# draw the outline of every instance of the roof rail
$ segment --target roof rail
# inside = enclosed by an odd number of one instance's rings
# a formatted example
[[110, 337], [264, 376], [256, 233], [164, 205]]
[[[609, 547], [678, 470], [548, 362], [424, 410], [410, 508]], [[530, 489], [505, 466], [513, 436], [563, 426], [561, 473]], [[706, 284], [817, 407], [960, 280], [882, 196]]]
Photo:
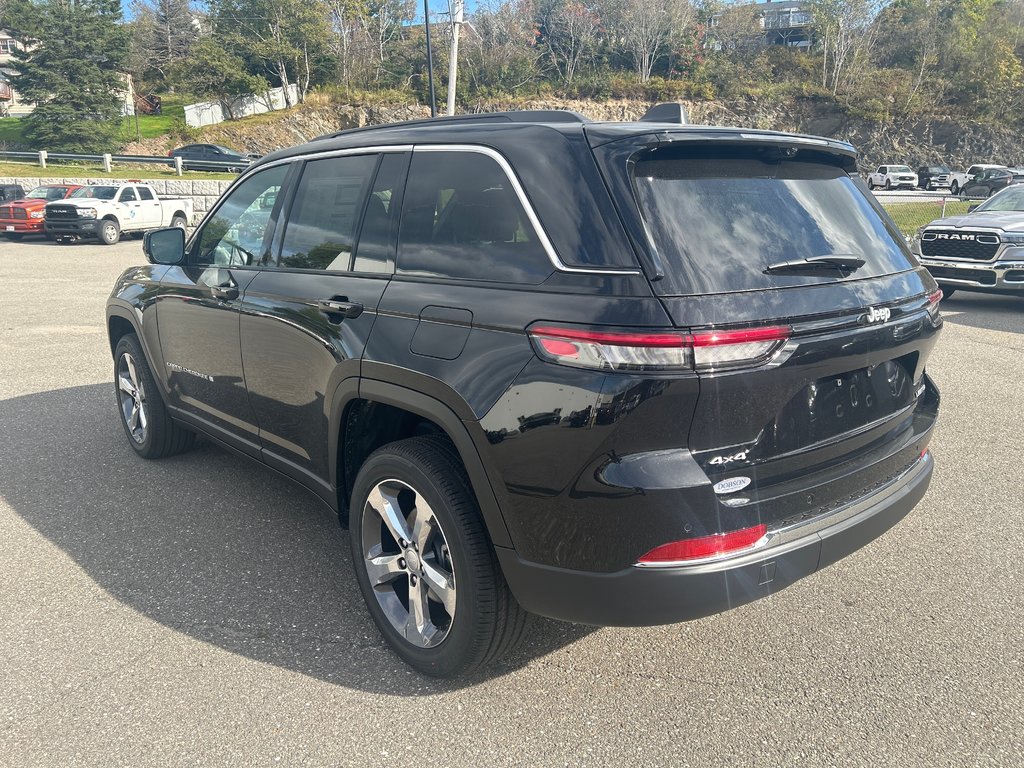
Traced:
[[447, 123], [473, 123], [493, 121], [499, 122], [540, 123], [580, 123], [591, 122], [583, 114], [569, 110], [522, 110], [514, 111], [443, 116], [392, 123], [366, 126], [348, 129], [319, 137], [321, 139], [334, 138], [362, 132], [386, 129], [400, 128]]
[[686, 106], [680, 103], [659, 103], [649, 108], [646, 112], [640, 119], [641, 122], [673, 123], [683, 125], [688, 124], [688, 114]]

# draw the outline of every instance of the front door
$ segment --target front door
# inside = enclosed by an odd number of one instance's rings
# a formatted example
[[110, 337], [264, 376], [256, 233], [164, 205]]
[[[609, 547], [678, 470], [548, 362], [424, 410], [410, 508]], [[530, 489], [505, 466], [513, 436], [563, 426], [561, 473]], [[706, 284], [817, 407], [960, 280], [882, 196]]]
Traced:
[[258, 431], [246, 391], [239, 340], [239, 309], [242, 295], [258, 272], [263, 254], [268, 254], [275, 223], [275, 204], [289, 168], [284, 165], [258, 172], [236, 187], [204, 222], [190, 242], [185, 265], [170, 268], [162, 279], [157, 314], [165, 370], [160, 373], [169, 391], [169, 406], [235, 447], [253, 455], [259, 455]]
[[360, 359], [376, 317], [377, 308], [393, 269], [393, 243], [408, 156], [400, 153], [349, 155], [306, 162], [278, 237], [273, 261], [246, 289], [241, 310], [241, 349], [250, 401], [258, 424], [266, 462], [316, 488], [328, 499], [331, 493], [330, 440], [336, 438], [329, 431], [331, 400], [343, 380], [359, 376]]

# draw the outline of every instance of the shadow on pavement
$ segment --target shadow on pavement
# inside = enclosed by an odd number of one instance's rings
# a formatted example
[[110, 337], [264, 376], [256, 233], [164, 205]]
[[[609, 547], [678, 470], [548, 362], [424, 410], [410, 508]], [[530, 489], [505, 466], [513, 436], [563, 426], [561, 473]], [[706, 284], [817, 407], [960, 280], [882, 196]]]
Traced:
[[946, 321], [958, 325], [1014, 333], [1024, 333], [1024, 293], [1020, 296], [975, 293], [958, 290], [953, 296], [942, 301], [941, 307]]
[[387, 649], [367, 613], [352, 572], [347, 537], [331, 511], [305, 490], [250, 461], [202, 441], [189, 453], [155, 463], [139, 459], [127, 444], [115, 413], [111, 385], [92, 385], [18, 397], [0, 403], [0, 494], [21, 517], [74, 560], [99, 585], [123, 604], [170, 628], [233, 653], [344, 686], [396, 695], [426, 695], [473, 685], [521, 667], [592, 632], [594, 628], [537, 619], [526, 642], [496, 667], [452, 683], [435, 681], [412, 672]]

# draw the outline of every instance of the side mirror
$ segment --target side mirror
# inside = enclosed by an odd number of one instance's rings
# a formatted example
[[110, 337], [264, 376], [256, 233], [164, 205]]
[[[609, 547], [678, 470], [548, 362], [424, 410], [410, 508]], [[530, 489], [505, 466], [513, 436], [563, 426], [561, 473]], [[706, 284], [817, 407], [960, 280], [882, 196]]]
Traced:
[[185, 231], [177, 226], [150, 231], [145, 234], [143, 244], [143, 250], [149, 261], [154, 264], [169, 265], [179, 264], [184, 260], [185, 250]]
[[975, 211], [979, 206], [981, 204], [972, 204], [974, 205], [969, 205], [967, 212], [967, 213], [971, 213]]

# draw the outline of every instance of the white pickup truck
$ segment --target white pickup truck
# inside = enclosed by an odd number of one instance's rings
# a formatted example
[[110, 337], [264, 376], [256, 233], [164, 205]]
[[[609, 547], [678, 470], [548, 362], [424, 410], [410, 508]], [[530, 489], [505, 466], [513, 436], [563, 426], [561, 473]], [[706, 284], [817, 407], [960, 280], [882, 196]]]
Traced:
[[871, 190], [881, 186], [887, 189], [907, 188], [912, 189], [916, 188], [918, 183], [918, 176], [911, 168], [905, 165], [881, 165], [876, 171], [868, 176], [868, 185]]
[[957, 195], [966, 186], [967, 182], [986, 170], [993, 169], [1002, 169], [1007, 166], [996, 164], [974, 164], [965, 172], [955, 171], [950, 174], [950, 190], [953, 195]]
[[159, 198], [150, 185], [131, 181], [120, 183], [88, 185], [75, 190], [67, 198], [47, 205], [45, 211], [45, 230], [46, 236], [59, 242], [66, 242], [86, 237], [95, 237], [105, 244], [115, 244], [123, 232], [142, 232], [167, 226], [186, 228], [191, 220], [193, 211], [193, 201], [185, 198]]

